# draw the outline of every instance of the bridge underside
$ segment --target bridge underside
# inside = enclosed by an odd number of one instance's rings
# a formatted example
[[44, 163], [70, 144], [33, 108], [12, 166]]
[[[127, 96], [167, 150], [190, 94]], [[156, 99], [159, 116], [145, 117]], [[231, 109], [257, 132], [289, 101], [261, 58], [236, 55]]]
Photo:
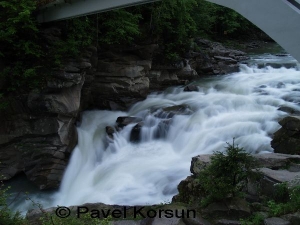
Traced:
[[206, 0], [232, 9], [239, 13], [250, 21], [262, 30], [267, 34], [279, 44], [296, 59], [300, 62], [300, 0]]
[[55, 0], [44, 6], [40, 8], [37, 18], [38, 22], [42, 23], [47, 22], [60, 20], [72, 18], [81, 16], [85, 15], [94, 14], [101, 12], [108, 11], [113, 9], [126, 7], [158, 1], [159, 0]]
[[[300, 0], [205, 0], [207, 1], [230, 8], [236, 11], [253, 23], [271, 37], [296, 59], [300, 62]], [[38, 21], [42, 23], [47, 22], [66, 19], [110, 10], [120, 8], [152, 2], [159, 1], [157, 0], [40, 0], [51, 4], [47, 4], [40, 9], [38, 17]]]

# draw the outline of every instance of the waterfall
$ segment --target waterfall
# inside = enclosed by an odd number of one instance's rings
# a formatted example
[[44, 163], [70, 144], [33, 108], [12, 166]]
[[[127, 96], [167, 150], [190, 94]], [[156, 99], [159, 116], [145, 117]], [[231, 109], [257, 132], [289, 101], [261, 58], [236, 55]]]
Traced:
[[[182, 87], [170, 88], [163, 93], [153, 93], [145, 100], [134, 105], [128, 112], [90, 111], [84, 113], [82, 123], [78, 128], [79, 140], [78, 145], [74, 150], [68, 167], [64, 176], [60, 191], [55, 196], [55, 205], [72, 205], [90, 202], [100, 202], [111, 204], [135, 205], [140, 204], [155, 204], [170, 200], [177, 192], [177, 185], [190, 174], [189, 168], [192, 157], [199, 154], [210, 154], [216, 151], [225, 151], [226, 142], [231, 143], [234, 136], [237, 144], [249, 152], [255, 154], [272, 152], [273, 150], [270, 145], [272, 134], [280, 128], [278, 121], [288, 114], [277, 109], [282, 105], [300, 111], [300, 72], [293, 68], [281, 68], [275, 69], [271, 67], [260, 68], [241, 65], [241, 72], [224, 76], [205, 78], [194, 83], [199, 86], [199, 92], [184, 92]], [[121, 116], [133, 116], [142, 118], [143, 122], [140, 131], [140, 142], [130, 142], [131, 129], [138, 123], [130, 124], [114, 134], [113, 140], [109, 140], [105, 131], [105, 126], [114, 126], [116, 119]], [[172, 106], [182, 106], [183, 110], [170, 116], [170, 113], [163, 110]], [[165, 123], [165, 127], [161, 125]]]
[[[101, 202], [108, 204], [135, 205], [155, 204], [170, 201], [177, 192], [177, 184], [191, 174], [189, 170], [192, 157], [201, 154], [210, 154], [216, 151], [225, 151], [226, 142], [231, 143], [234, 137], [236, 143], [250, 153], [255, 154], [274, 152], [270, 145], [272, 135], [281, 127], [277, 122], [288, 114], [277, 109], [282, 106], [292, 108], [300, 113], [300, 71], [296, 68], [280, 68], [240, 65], [240, 72], [227, 75], [206, 77], [194, 82], [198, 87], [198, 92], [183, 92], [184, 87], [175, 87], [169, 88], [162, 93], [152, 93], [144, 100], [134, 105], [128, 112], [112, 111], [87, 111], [83, 113], [82, 121], [78, 128], [78, 144], [73, 151], [70, 161], [63, 178], [60, 190], [56, 193], [45, 196], [33, 193], [30, 197], [35, 201], [40, 203], [45, 207], [60, 205], [68, 206], [86, 203]], [[138, 117], [143, 122], [129, 124], [122, 129], [116, 130], [112, 140], [106, 133], [106, 126], [115, 127], [117, 118], [127, 116]], [[131, 141], [132, 129], [139, 125], [138, 134], [138, 141]], [[18, 202], [15, 209], [21, 210], [28, 209], [28, 204]]]

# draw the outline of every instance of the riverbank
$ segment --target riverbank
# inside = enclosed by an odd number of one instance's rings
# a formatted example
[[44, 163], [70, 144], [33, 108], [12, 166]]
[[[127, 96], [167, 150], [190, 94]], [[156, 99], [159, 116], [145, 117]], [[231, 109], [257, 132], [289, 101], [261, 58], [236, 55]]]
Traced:
[[[173, 198], [172, 203], [165, 203], [157, 205], [147, 206], [126, 206], [108, 205], [99, 203], [76, 206], [52, 208], [45, 210], [38, 209], [26, 214], [30, 224], [45, 224], [40, 221], [40, 216], [46, 221], [52, 218], [55, 223], [68, 221], [68, 224], [74, 224], [69, 221], [96, 223], [100, 220], [104, 221], [100, 224], [109, 224], [120, 225], [124, 224], [133, 225], [141, 225], [145, 224], [152, 225], [156, 224], [173, 225], [209, 225], [213, 224], [220, 225], [225, 225], [232, 224], [236, 225], [285, 224], [294, 225], [298, 224], [300, 220], [299, 207], [299, 198], [298, 194], [300, 190], [299, 182], [300, 166], [300, 155], [268, 154], [254, 155], [255, 163], [258, 169], [253, 169], [254, 173], [245, 177], [238, 173], [239, 178], [235, 177], [240, 181], [237, 183], [241, 188], [234, 191], [237, 196], [230, 196], [233, 194], [228, 190], [217, 190], [218, 185], [229, 185], [226, 180], [222, 180], [222, 183], [218, 183], [222, 177], [228, 177], [228, 174], [223, 174], [219, 177], [215, 177], [211, 182], [215, 182], [216, 187], [211, 187], [216, 190], [211, 197], [220, 198], [220, 193], [227, 194], [219, 201], [212, 201], [208, 204], [203, 205], [203, 199], [207, 199], [207, 194], [204, 194], [203, 183], [199, 179], [201, 175], [212, 163], [212, 157], [214, 157], [215, 163], [221, 163], [223, 156], [209, 155], [201, 155], [193, 158], [191, 168], [192, 175], [180, 183], [179, 188], [179, 194]], [[250, 165], [251, 161], [245, 161], [244, 154], [240, 149], [230, 146], [225, 157], [229, 160], [222, 163], [234, 163], [244, 169], [244, 166], [249, 166], [250, 172], [252, 167]], [[218, 173], [214, 168], [206, 176], [212, 173]], [[69, 216], [74, 219], [65, 219]], [[238, 183], [248, 181], [244, 184]], [[240, 153], [242, 158], [238, 158]], [[234, 169], [233, 174], [237, 172]]]

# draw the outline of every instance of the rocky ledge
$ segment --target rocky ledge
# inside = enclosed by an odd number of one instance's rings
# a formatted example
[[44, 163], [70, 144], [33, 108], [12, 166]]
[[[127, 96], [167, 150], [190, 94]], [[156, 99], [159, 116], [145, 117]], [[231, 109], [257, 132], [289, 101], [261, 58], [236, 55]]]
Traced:
[[[255, 207], [259, 206], [260, 210], [259, 212], [264, 218], [264, 224], [287, 224], [285, 225], [299, 224], [293, 222], [296, 217], [296, 221], [300, 221], [300, 213], [283, 215], [279, 218], [275, 217], [269, 217], [268, 214], [269, 209], [261, 204], [265, 198], [264, 196], [272, 198], [274, 197], [276, 190], [276, 185], [286, 182], [289, 187], [300, 186], [300, 155], [292, 155], [276, 153], [270, 153], [268, 154], [264, 154], [252, 155], [256, 158], [258, 168], [254, 169], [261, 174], [258, 179], [248, 179], [248, 183], [246, 188], [243, 192], [245, 193], [245, 198], [233, 198], [225, 200], [221, 202], [212, 203], [204, 209], [201, 209], [201, 215], [207, 218], [211, 218], [211, 223], [223, 225], [228, 224], [241, 224], [240, 219], [244, 219], [250, 217], [254, 211], [257, 211]], [[199, 204], [201, 197], [199, 194], [199, 181], [196, 176], [210, 163], [212, 155], [200, 155], [192, 158], [191, 168], [190, 168], [192, 175], [188, 177], [179, 184], [178, 189], [180, 194], [174, 196], [173, 201], [188, 203], [190, 206]]]
[[78, 61], [69, 61], [63, 69], [59, 70], [53, 71], [53, 79], [47, 83], [47, 87], [42, 90], [33, 90], [30, 94], [6, 99], [9, 103], [7, 109], [0, 113], [0, 174], [4, 175], [4, 180], [9, 179], [20, 173], [25, 173], [28, 179], [38, 186], [41, 189], [49, 189], [58, 187], [72, 151], [77, 143], [77, 134], [75, 124], [80, 111], [81, 101], [81, 91], [84, 81], [84, 76], [86, 72], [91, 67], [90, 63], [82, 59]]

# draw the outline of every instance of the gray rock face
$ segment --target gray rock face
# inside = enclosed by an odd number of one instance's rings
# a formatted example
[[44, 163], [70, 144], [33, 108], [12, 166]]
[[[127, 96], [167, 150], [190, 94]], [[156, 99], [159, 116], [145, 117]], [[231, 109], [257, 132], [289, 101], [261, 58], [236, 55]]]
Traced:
[[227, 200], [223, 202], [213, 203], [208, 206], [204, 211], [206, 214], [213, 218], [224, 218], [237, 219], [249, 217], [251, 213], [251, 211], [249, 207], [247, 202], [243, 199], [236, 198], [228, 200]]
[[192, 91], [197, 92], [198, 91], [198, 87], [195, 85], [187, 85], [184, 89], [185, 92], [194, 92]]
[[291, 164], [295, 161], [299, 161], [300, 163], [300, 156], [298, 155], [293, 155], [277, 153], [269, 153], [267, 154], [261, 154], [255, 155], [253, 156], [257, 159], [258, 163], [259, 166], [277, 170], [281, 168], [286, 168], [291, 166]]
[[196, 70], [198, 74], [205, 75], [224, 74], [231, 73], [239, 71], [239, 62], [246, 60], [249, 58], [244, 52], [238, 50], [230, 49], [225, 47], [221, 44], [216, 42], [212, 42], [201, 38], [198, 38], [194, 41], [201, 47], [202, 51], [207, 53], [194, 54], [196, 55], [191, 59], [191, 66]]
[[[0, 138], [0, 158], [1, 164], [0, 171], [5, 177], [5, 179], [9, 179], [19, 173], [24, 172], [28, 178], [41, 189], [58, 188], [65, 168], [72, 150], [77, 143], [77, 134], [75, 126], [76, 119], [80, 106], [80, 95], [82, 83], [69, 87], [64, 87], [54, 94], [37, 92], [32, 92], [28, 97], [27, 105], [19, 100], [10, 102], [10, 109], [1, 115], [1, 119]], [[12, 105], [18, 105], [23, 107], [20, 109]]]
[[300, 223], [300, 212], [295, 212], [297, 213], [289, 214], [282, 216], [282, 219], [286, 220], [290, 222], [290, 225], [299, 225]]
[[298, 116], [291, 116], [285, 118], [279, 122], [282, 127], [274, 134], [274, 138], [271, 142], [271, 146], [274, 148], [274, 152], [279, 153], [291, 154], [295, 154], [299, 155], [300, 153], [300, 117]]
[[264, 224], [267, 225], [290, 225], [290, 222], [280, 218], [276, 217], [271, 217], [273, 218], [268, 218], [264, 220]]
[[[41, 189], [49, 189], [58, 188], [71, 153], [77, 142], [77, 133], [75, 125], [76, 120], [81, 107], [81, 92], [86, 73], [91, 67], [90, 59], [82, 58], [78, 60], [70, 60], [59, 70], [53, 70], [52, 78], [43, 90], [35, 90], [27, 95], [19, 96], [8, 100], [9, 104], [5, 111], [1, 112], [0, 119], [1, 126], [0, 129], [0, 174], [4, 175], [6, 180], [11, 178], [20, 173], [24, 173], [28, 178]], [[49, 42], [53, 41], [57, 41], [58, 30], [53, 28], [45, 32]], [[82, 55], [93, 56], [95, 49], [89, 48]]]
[[[106, 108], [115, 110], [118, 109], [126, 109], [138, 101], [144, 99], [147, 95], [149, 90], [150, 82], [147, 76], [152, 67], [152, 55], [158, 46], [154, 45], [149, 45], [147, 46], [137, 46], [132, 48], [116, 49], [111, 49], [108, 51], [104, 51], [99, 54], [96, 70], [93, 74], [92, 81], [87, 84], [87, 86], [90, 91], [88, 100], [90, 107], [97, 108]], [[144, 54], [140, 53], [144, 50]]]

